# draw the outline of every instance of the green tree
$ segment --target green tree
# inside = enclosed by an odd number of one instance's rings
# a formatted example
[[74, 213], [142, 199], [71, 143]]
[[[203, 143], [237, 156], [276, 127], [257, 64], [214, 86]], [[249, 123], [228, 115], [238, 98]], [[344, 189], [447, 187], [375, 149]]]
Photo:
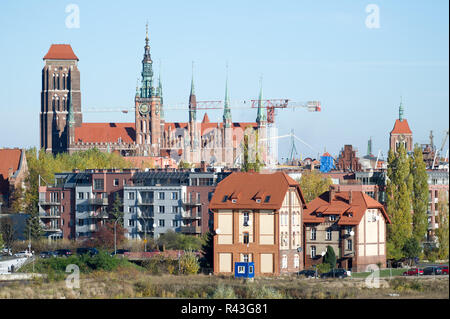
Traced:
[[416, 144], [413, 157], [411, 159], [411, 173], [413, 180], [412, 207], [413, 205], [413, 235], [417, 240], [419, 242], [423, 242], [426, 238], [428, 226], [428, 218], [427, 214], [428, 200], [428, 196], [429, 192], [428, 187], [428, 176], [426, 170], [426, 166], [423, 157], [421, 148]]
[[1, 232], [0, 235], [0, 249], [3, 249], [4, 245], [4, 243], [3, 238]]
[[388, 258], [401, 259], [404, 255], [403, 248], [407, 239], [412, 236], [411, 192], [413, 181], [410, 172], [410, 163], [408, 159], [406, 151], [403, 145], [399, 145], [398, 153], [394, 154], [392, 150], [389, 151], [388, 158], [388, 163], [386, 195], [387, 212], [392, 223], [388, 225], [387, 232], [387, 244]]
[[449, 200], [447, 191], [439, 191], [438, 213], [437, 220], [438, 227], [435, 231], [436, 236], [438, 245], [438, 255], [439, 259], [445, 260], [449, 258]]
[[34, 212], [27, 218], [24, 233], [25, 238], [28, 240], [30, 239], [30, 235], [32, 240], [39, 240], [40, 238], [44, 233], [44, 231], [40, 223], [39, 213], [37, 211], [35, 212]]
[[213, 268], [213, 262], [214, 254], [213, 245], [214, 241], [214, 237], [212, 233], [208, 231], [204, 236], [203, 244], [201, 249], [202, 255], [202, 257], [200, 261], [202, 267], [205, 268]]
[[335, 268], [337, 259], [336, 260], [336, 255], [332, 246], [329, 245], [328, 244], [326, 253], [323, 258], [323, 263], [325, 264], [329, 264], [331, 269], [333, 269]]
[[187, 162], [185, 162], [182, 160], [181, 159], [178, 165], [178, 168], [181, 169], [188, 169], [192, 168], [193, 165]]
[[11, 218], [9, 216], [8, 218], [4, 218], [0, 223], [0, 234], [3, 238], [4, 244], [8, 248], [12, 246], [13, 243], [16, 239], [16, 231]]
[[420, 255], [421, 251], [419, 240], [415, 237], [414, 236], [407, 239], [404, 246], [402, 250], [405, 257], [409, 259], [411, 265], [411, 260], [412, 260]]
[[332, 181], [330, 177], [325, 177], [318, 171], [304, 171], [301, 177], [298, 181], [304, 197], [306, 202], [310, 202], [311, 201], [323, 193], [329, 190], [330, 185], [332, 185]]
[[[241, 171], [246, 172], [252, 171], [256, 172], [260, 172], [261, 168], [263, 165], [261, 161], [259, 152], [258, 148], [259, 142], [259, 135], [257, 131], [255, 134], [255, 141], [254, 146], [255, 144], [254, 153], [254, 161], [248, 157], [250, 157], [249, 151], [253, 150], [249, 147], [249, 136], [247, 132], [244, 136], [243, 143], [243, 162], [242, 164]], [[253, 155], [253, 151], [252, 153], [251, 155]], [[252, 133], [250, 134], [253, 134], [253, 130]]]
[[123, 221], [124, 213], [122, 207], [123, 205], [118, 192], [116, 192], [114, 197], [114, 201], [112, 205], [111, 213], [114, 223], [119, 217], [118, 225], [119, 223], [122, 227], [123, 225], [124, 219]]

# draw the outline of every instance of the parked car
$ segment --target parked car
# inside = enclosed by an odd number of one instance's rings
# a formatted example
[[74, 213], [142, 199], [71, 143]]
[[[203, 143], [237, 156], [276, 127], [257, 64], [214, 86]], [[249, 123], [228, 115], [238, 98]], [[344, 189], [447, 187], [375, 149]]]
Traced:
[[118, 255], [124, 255], [122, 254], [126, 253], [130, 251], [126, 249], [118, 249], [115, 251], [111, 252], [111, 256]]
[[95, 248], [77, 248], [76, 252], [78, 256], [79, 255], [89, 254], [91, 257], [98, 254], [99, 253], [97, 249]]
[[314, 270], [304, 270], [297, 272], [298, 277], [299, 276], [303, 276], [307, 278], [313, 278], [317, 277], [316, 271]]
[[415, 268], [413, 268], [408, 270], [403, 273], [403, 276], [414, 276], [423, 275], [424, 273], [423, 269]]
[[11, 249], [7, 248], [3, 248], [1, 251], [1, 255], [8, 256], [12, 256], [12, 254]]
[[52, 251], [44, 251], [40, 253], [39, 257], [42, 258], [46, 258], [57, 257], [57, 253]]
[[448, 270], [448, 266], [440, 266], [442, 276], [443, 275], [447, 275], [449, 274]]
[[334, 269], [326, 273], [321, 274], [320, 278], [344, 278], [348, 277], [348, 273], [347, 270], [343, 269]]
[[436, 266], [430, 266], [423, 269], [423, 275], [441, 275], [442, 273], [442, 269], [440, 267]]
[[32, 257], [32, 253], [31, 253], [27, 251], [21, 251], [16, 253], [15, 252], [14, 257], [20, 258], [25, 257]]
[[68, 249], [59, 249], [55, 251], [56, 255], [59, 257], [68, 257], [72, 255], [72, 251]]

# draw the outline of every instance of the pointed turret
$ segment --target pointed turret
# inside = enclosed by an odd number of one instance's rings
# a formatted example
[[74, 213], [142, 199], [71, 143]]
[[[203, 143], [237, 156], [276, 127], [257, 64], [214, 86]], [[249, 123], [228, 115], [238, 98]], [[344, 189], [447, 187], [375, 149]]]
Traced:
[[402, 121], [403, 121], [404, 107], [403, 109], [402, 101], [402, 97], [401, 99], [399, 109], [399, 120]]
[[226, 79], [225, 96], [224, 107], [223, 120], [224, 124], [225, 122], [225, 127], [231, 127], [231, 111], [229, 106], [230, 102], [229, 103], [228, 84], [228, 70], [227, 73]]
[[257, 122], [259, 126], [264, 125], [266, 121], [266, 117], [263, 110], [262, 101], [262, 77], [260, 80], [260, 91], [258, 101], [258, 105], [256, 121]]
[[194, 86], [194, 62], [192, 62], [192, 71], [191, 86], [189, 100], [189, 122], [191, 122], [191, 123], [196, 121], [196, 98]]
[[160, 119], [163, 120], [164, 120], [164, 116], [163, 99], [162, 83], [161, 80], [161, 62], [160, 65], [159, 72], [158, 83], [157, 94], [160, 98]]

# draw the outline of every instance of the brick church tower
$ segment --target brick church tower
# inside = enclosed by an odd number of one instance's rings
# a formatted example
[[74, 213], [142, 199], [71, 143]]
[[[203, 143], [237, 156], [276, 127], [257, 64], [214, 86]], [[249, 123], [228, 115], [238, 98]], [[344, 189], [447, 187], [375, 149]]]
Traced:
[[153, 62], [151, 59], [148, 32], [148, 26], [147, 26], [143, 61], [142, 59], [141, 87], [137, 89], [135, 100], [135, 123], [136, 133], [137, 155], [144, 156], [160, 156], [160, 149], [162, 133], [161, 128], [164, 120], [162, 118], [162, 89], [159, 80], [159, 86], [156, 90], [153, 86], [153, 71], [152, 66]]
[[69, 147], [68, 143], [69, 139], [69, 127], [68, 123], [69, 111], [69, 106], [72, 105], [73, 127], [80, 127], [82, 122], [81, 103], [80, 80], [80, 73], [77, 66], [78, 58], [74, 53], [70, 45], [66, 44], [53, 44], [43, 59], [45, 63], [42, 73], [41, 109], [40, 116], [40, 148], [42, 148], [47, 152], [58, 153], [67, 151]]
[[407, 120], [403, 118], [404, 109], [401, 101], [400, 103], [399, 110], [399, 118], [395, 122], [393, 130], [390, 133], [390, 149], [394, 151], [394, 153], [397, 152], [397, 149], [400, 144], [404, 145], [407, 152], [412, 152], [413, 148], [413, 143], [412, 132], [408, 124]]

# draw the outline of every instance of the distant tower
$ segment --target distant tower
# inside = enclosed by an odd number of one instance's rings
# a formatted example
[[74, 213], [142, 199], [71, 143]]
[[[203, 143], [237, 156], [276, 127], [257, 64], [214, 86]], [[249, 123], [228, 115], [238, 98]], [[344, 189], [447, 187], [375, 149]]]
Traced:
[[396, 152], [400, 144], [403, 144], [407, 152], [412, 152], [413, 148], [413, 143], [412, 132], [408, 124], [407, 120], [403, 118], [404, 112], [404, 108], [401, 100], [400, 102], [399, 111], [399, 118], [395, 122], [393, 130], [390, 133], [390, 149]]
[[367, 153], [367, 157], [368, 156], [374, 155], [372, 153], [372, 137], [370, 137], [368, 141]]
[[263, 99], [262, 90], [262, 77], [260, 80], [260, 89], [258, 101], [257, 118], [256, 116], [257, 128], [257, 140], [258, 138], [257, 144], [258, 148], [257, 149], [259, 160], [267, 164], [268, 159], [267, 156], [268, 152], [267, 129], [267, 121], [263, 106], [262, 105], [262, 97]]
[[194, 62], [192, 62], [192, 72], [191, 85], [189, 99], [189, 112], [188, 135], [189, 141], [185, 150], [189, 154], [186, 154], [189, 162], [194, 163], [198, 163], [200, 160], [200, 137], [199, 130], [196, 118], [197, 112], [197, 108], [195, 91], [194, 84]]
[[224, 103], [223, 124], [223, 159], [226, 165], [232, 165], [234, 156], [233, 152], [232, 135], [232, 119], [231, 114], [229, 97], [228, 90], [228, 71], [227, 73], [225, 89], [225, 99]]
[[69, 103], [72, 103], [73, 109], [73, 122], [74, 128], [82, 125], [80, 81], [80, 73], [77, 66], [79, 59], [74, 53], [70, 45], [66, 44], [52, 44], [49, 50], [42, 60], [46, 61], [42, 71], [42, 84], [41, 101], [40, 124], [40, 147], [47, 152], [57, 153], [64, 152], [69, 148], [68, 141], [68, 111]]
[[136, 94], [135, 101], [135, 119], [136, 141], [138, 146], [137, 153], [142, 156], [160, 156], [161, 131], [161, 97], [162, 89], [160, 86], [158, 91], [153, 86], [153, 71], [152, 66], [153, 62], [151, 58], [150, 51], [148, 31], [148, 24], [146, 27], [146, 34], [144, 50], [144, 56], [142, 61], [141, 86], [138, 94]]

